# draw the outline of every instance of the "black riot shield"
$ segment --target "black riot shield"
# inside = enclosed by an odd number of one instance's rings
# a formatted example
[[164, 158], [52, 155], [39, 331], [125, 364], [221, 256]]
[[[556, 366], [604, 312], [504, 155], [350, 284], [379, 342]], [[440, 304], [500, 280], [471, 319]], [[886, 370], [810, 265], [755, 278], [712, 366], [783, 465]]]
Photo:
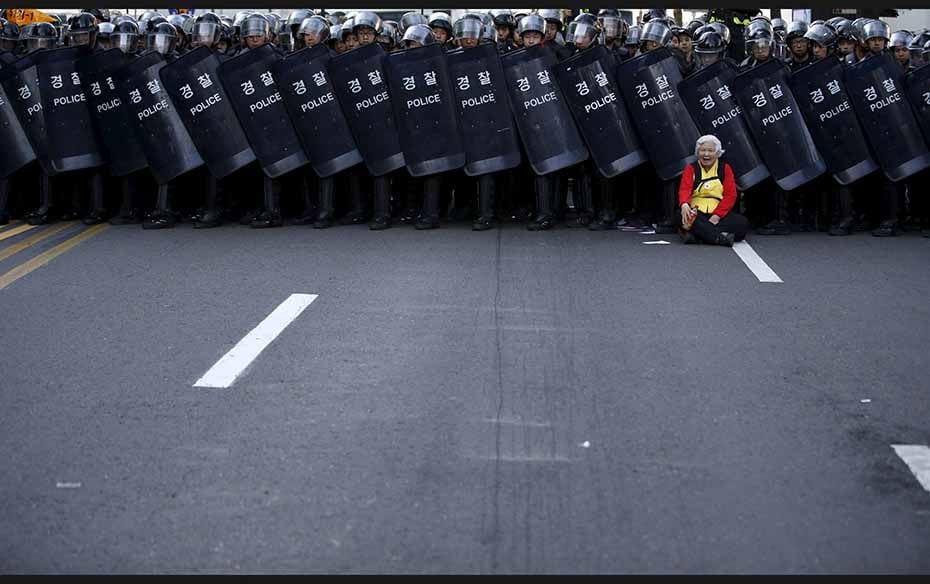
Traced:
[[219, 66], [218, 73], [241, 124], [264, 173], [269, 177], [275, 178], [305, 165], [309, 161], [291, 122], [271, 69], [280, 58], [271, 45], [264, 45], [259, 48], [247, 51]]
[[299, 51], [274, 64], [272, 71], [280, 85], [283, 98], [298, 135], [309, 157], [311, 166], [319, 177], [328, 177], [362, 162], [363, 160], [335, 94], [335, 89], [328, 74], [327, 65], [332, 56], [330, 50], [322, 43]]
[[848, 185], [880, 168], [869, 150], [868, 144], [843, 84], [843, 67], [836, 59], [826, 58], [796, 71], [789, 79], [790, 86], [816, 146], [826, 163], [828, 169], [839, 184]]
[[908, 73], [905, 77], [905, 85], [908, 98], [914, 110], [918, 122], [923, 132], [926, 141], [930, 143], [930, 67], [923, 66]]
[[732, 82], [733, 90], [760, 153], [774, 179], [781, 188], [788, 191], [798, 188], [822, 174], [826, 170], [826, 166], [815, 145], [787, 81], [788, 69], [782, 62], [771, 59], [764, 63], [737, 75]]
[[930, 153], [924, 140], [909, 101], [904, 97], [903, 72], [889, 53], [870, 57], [844, 70], [844, 79], [850, 100], [855, 108], [864, 131], [884, 173], [890, 180], [896, 182], [905, 179], [930, 166]]
[[327, 68], [334, 86], [334, 91], [369, 172], [376, 177], [405, 166], [404, 159], [390, 101], [391, 97], [384, 79], [383, 66], [384, 51], [378, 43], [372, 43], [330, 59]]
[[50, 175], [56, 174], [49, 160], [49, 141], [38, 81], [35, 57], [40, 53], [32, 53], [0, 69], [0, 82], [11, 101], [15, 113], [44, 172]]
[[756, 148], [749, 130], [742, 115], [742, 110], [733, 96], [730, 87], [737, 73], [736, 69], [726, 61], [720, 61], [702, 69], [680, 82], [679, 89], [681, 97], [699, 132], [704, 135], [713, 134], [720, 140], [725, 151], [726, 160], [733, 170], [737, 187], [741, 190], [746, 190], [771, 176]]
[[[0, 135], [3, 141], [3, 145], [0, 149], [0, 178], [7, 178], [22, 167], [36, 159], [36, 155], [25, 131], [14, 108], [13, 102], [7, 94], [3, 84], [0, 84]], [[0, 69], [0, 76], [4, 75]]]
[[67, 172], [102, 166], [105, 161], [97, 140], [86, 98], [76, 66], [78, 59], [91, 53], [87, 46], [76, 46], [39, 52], [36, 59], [40, 90], [48, 135], [50, 164], [56, 172]]
[[183, 174], [199, 167], [204, 163], [179, 116], [172, 106], [158, 74], [160, 69], [165, 66], [164, 58], [158, 52], [148, 52], [118, 71], [116, 82], [120, 99], [125, 106], [152, 173], [160, 184], [165, 184]]
[[551, 69], [558, 61], [552, 49], [545, 45], [537, 45], [532, 47], [511, 52], [503, 56], [501, 60], [518, 130], [531, 166], [536, 174], [543, 175], [572, 166], [587, 159], [589, 154], [565, 102]]
[[403, 50], [388, 54], [384, 61], [384, 71], [392, 98], [391, 102], [406, 166], [412, 176], [426, 176], [460, 168], [465, 164], [464, 146], [452, 88], [442, 46], [436, 43], [421, 47]]
[[220, 64], [218, 56], [208, 48], [201, 46], [187, 53], [161, 69], [159, 73], [162, 83], [202, 158], [213, 176], [217, 178], [223, 178], [250, 163], [256, 159], [225, 90], [219, 80], [217, 69]]
[[137, 138], [127, 110], [119, 96], [115, 82], [116, 72], [127, 64], [130, 58], [120, 50], [115, 48], [105, 51], [93, 53], [78, 60], [77, 67], [99, 144], [107, 162], [109, 173], [113, 176], [124, 176], [145, 168], [147, 164], [145, 153]]
[[446, 58], [462, 130], [466, 159], [464, 170], [467, 176], [477, 176], [517, 167], [521, 162], [520, 148], [508, 95], [504, 88], [504, 77], [496, 45], [490, 43], [469, 49], [460, 48], [446, 54]]
[[616, 61], [605, 46], [597, 45], [553, 66], [553, 70], [565, 100], [569, 107], [594, 161], [600, 173], [606, 177], [612, 177], [631, 169], [647, 161], [648, 155], [637, 135], [621, 95], [614, 73]]
[[699, 135], [698, 131], [678, 93], [678, 84], [683, 80], [675, 56], [665, 48], [659, 48], [618, 64], [616, 75], [630, 114], [658, 175], [661, 180], [670, 180], [680, 176], [685, 166], [695, 161], [694, 146]]

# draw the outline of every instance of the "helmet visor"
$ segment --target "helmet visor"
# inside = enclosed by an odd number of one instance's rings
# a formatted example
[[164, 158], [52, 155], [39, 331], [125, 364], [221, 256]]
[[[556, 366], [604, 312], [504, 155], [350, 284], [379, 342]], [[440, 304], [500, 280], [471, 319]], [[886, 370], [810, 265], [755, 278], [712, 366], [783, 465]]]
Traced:
[[220, 29], [216, 23], [210, 22], [197, 22], [194, 26], [191, 32], [191, 42], [200, 45], [212, 45], [217, 37]]
[[137, 47], [137, 41], [138, 35], [130, 33], [115, 33], [111, 35], [111, 45], [126, 53], [134, 51]]
[[27, 50], [32, 51], [40, 49], [49, 49], [53, 48], [57, 39], [49, 38], [29, 38], [26, 42]]
[[605, 16], [601, 18], [604, 35], [608, 38], [615, 38], [619, 36], [620, 28], [620, 18], [615, 16]]
[[165, 34], [154, 34], [148, 36], [148, 49], [153, 50], [164, 55], [171, 52], [173, 50], [176, 43], [176, 38]]
[[91, 33], [86, 31], [81, 32], [69, 32], [67, 35], [67, 41], [69, 46], [77, 46], [86, 45], [90, 44]]

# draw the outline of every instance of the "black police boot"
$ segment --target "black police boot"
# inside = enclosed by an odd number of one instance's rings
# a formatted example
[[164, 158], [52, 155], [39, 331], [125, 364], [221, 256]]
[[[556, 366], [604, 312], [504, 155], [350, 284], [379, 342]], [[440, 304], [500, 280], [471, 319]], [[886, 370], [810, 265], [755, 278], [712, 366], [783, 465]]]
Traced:
[[554, 226], [555, 220], [553, 208], [554, 208], [555, 184], [557, 184], [554, 175], [552, 173], [542, 176], [537, 176], [535, 180], [536, 194], [536, 217], [527, 225], [527, 229], [531, 231], [548, 230]]
[[592, 186], [592, 179], [586, 168], [582, 167], [574, 182], [575, 188], [573, 194], [573, 202], [576, 216], [573, 221], [566, 223], [570, 227], [586, 227], [590, 225], [594, 218], [594, 208]]
[[493, 227], [496, 186], [496, 179], [494, 174], [486, 174], [478, 177], [479, 216], [475, 220], [472, 225], [472, 230], [477, 231], [489, 230]]
[[39, 199], [40, 205], [38, 209], [27, 216], [27, 223], [31, 225], [40, 225], [50, 223], [52, 220], [51, 214], [52, 210], [51, 191], [51, 178], [44, 171], [40, 171], [39, 178]]
[[358, 174], [359, 170], [354, 169], [349, 171], [348, 178], [348, 187], [351, 207], [348, 213], [339, 220], [342, 225], [357, 225], [364, 224], [367, 219], [367, 214], [364, 205], [361, 180], [363, 178]]
[[314, 199], [307, 175], [303, 174], [300, 178], [300, 186], [303, 202], [303, 210], [301, 215], [291, 220], [292, 225], [309, 225], [316, 221], [317, 213], [316, 202]]
[[605, 178], [599, 178], [596, 183], [598, 204], [598, 213], [596, 219], [588, 225], [588, 229], [594, 231], [611, 230], [616, 229], [616, 203], [614, 193], [609, 180]]
[[661, 210], [662, 216], [656, 225], [656, 234], [673, 234], [677, 232], [677, 219], [676, 212], [678, 208], [677, 202], [678, 198], [676, 182], [673, 180], [661, 182]]
[[174, 227], [176, 220], [175, 216], [169, 208], [168, 196], [169, 188], [167, 184], [162, 185], [158, 185], [156, 209], [148, 215], [142, 225], [143, 229], [149, 230], [170, 228]]
[[439, 212], [441, 180], [441, 175], [433, 175], [426, 177], [423, 181], [424, 199], [422, 212], [415, 225], [415, 229], [420, 230], [426, 230], [440, 228], [439, 217]]
[[251, 223], [251, 227], [256, 228], [264, 228], [281, 227], [283, 224], [280, 207], [280, 184], [279, 180], [270, 178], [266, 176], [263, 179], [264, 203], [264, 211]]
[[369, 230], [382, 230], [390, 228], [391, 224], [390, 199], [390, 180], [388, 176], [374, 177], [373, 184], [374, 195], [373, 200], [374, 211], [373, 218], [369, 225]]
[[327, 228], [333, 226], [334, 212], [334, 198], [335, 180], [331, 175], [330, 177], [319, 179], [318, 186], [318, 192], [319, 196], [318, 207], [319, 211], [316, 219], [313, 224], [313, 228], [320, 229]]
[[8, 205], [10, 188], [10, 184], [9, 180], [0, 178], [0, 225], [7, 225], [9, 222]]
[[205, 191], [205, 210], [194, 220], [193, 225], [194, 229], [212, 228], [219, 227], [222, 223], [222, 214], [219, 209], [218, 200], [218, 187], [216, 178], [208, 172], [205, 178], [203, 187]]

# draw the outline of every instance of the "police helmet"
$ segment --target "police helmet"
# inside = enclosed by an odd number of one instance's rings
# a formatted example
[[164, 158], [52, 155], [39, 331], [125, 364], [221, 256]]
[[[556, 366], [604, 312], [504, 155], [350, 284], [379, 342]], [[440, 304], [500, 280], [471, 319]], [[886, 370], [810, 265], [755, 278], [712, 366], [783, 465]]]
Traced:
[[669, 42], [672, 32], [664, 20], [654, 18], [647, 22], [643, 25], [640, 40], [640, 44], [649, 41], [655, 42], [660, 46], [664, 46]]
[[250, 37], [259, 36], [267, 40], [270, 38], [271, 29], [269, 20], [263, 14], [257, 13], [253, 13], [246, 17], [240, 26], [240, 37], [243, 39]]
[[457, 20], [453, 27], [453, 32], [455, 37], [460, 39], [464, 38], [469, 39], [480, 39], [484, 25], [478, 20], [474, 18], [464, 18], [464, 17]]
[[794, 20], [787, 26], [785, 38], [786, 42], [790, 44], [793, 39], [798, 38], [803, 38], [809, 27], [808, 23], [798, 20]]
[[706, 25], [719, 34], [726, 44], [729, 45], [730, 43], [731, 37], [729, 28], [723, 23], [719, 22], [713, 22]]
[[922, 54], [923, 47], [930, 39], [930, 31], [922, 30], [914, 35], [908, 48], [911, 51], [912, 55]]
[[696, 31], [705, 25], [705, 23], [696, 19], [689, 22], [686, 28], [692, 39], [697, 39]]
[[867, 41], [873, 38], [882, 38], [887, 41], [890, 40], [890, 28], [888, 24], [880, 20], [875, 19], [869, 21], [863, 26], [864, 40]]
[[641, 39], [642, 28], [637, 25], [633, 25], [628, 28], [627, 35], [625, 42], [625, 46], [638, 47]]
[[130, 19], [128, 20], [123, 20], [117, 23], [111, 35], [111, 46], [119, 49], [126, 53], [134, 52], [137, 47], [137, 43], [140, 33], [139, 25]]
[[402, 39], [405, 47], [409, 47], [411, 42], [416, 42], [423, 46], [435, 43], [435, 38], [431, 28], [426, 24], [415, 24], [406, 30]]
[[[661, 20], [664, 22], [667, 17], [664, 9], [653, 8], [655, 9], [650, 9], [642, 15], [641, 19], [644, 24], [654, 20]], [[647, 38], [642, 40], [648, 40]]]
[[545, 35], [546, 23], [543, 17], [538, 14], [528, 14], [519, 20], [516, 31], [518, 35], [522, 37], [526, 32], [536, 32]]
[[82, 13], [88, 13], [95, 17], [98, 24], [110, 21], [110, 13], [109, 9], [89, 8], [83, 8], [85, 9], [80, 9]]
[[115, 28], [114, 24], [107, 22], [103, 22], [98, 25], [98, 30], [97, 35], [98, 39], [109, 40], [110, 37]]
[[709, 31], [702, 34], [694, 45], [694, 52], [700, 54], [716, 54], [726, 52], [726, 44], [720, 34], [715, 31]]
[[838, 40], [856, 41], [857, 40], [855, 32], [853, 29], [852, 22], [847, 19], [842, 19], [842, 21], [837, 21], [833, 24], [833, 28], [836, 34]]
[[365, 27], [371, 28], [376, 34], [381, 30], [381, 18], [377, 13], [370, 11], [359, 11], [355, 17], [352, 29], [355, 34], [358, 34], [358, 29]]
[[446, 12], [433, 12], [428, 19], [428, 25], [432, 28], [439, 28], [444, 30], [451, 35], [454, 33], [451, 18]]
[[[293, 34], [300, 34], [298, 30], [304, 21], [314, 15], [311, 9], [302, 8], [291, 11], [287, 19], [287, 24], [290, 28]], [[329, 22], [327, 20], [327, 26], [329, 26]]]
[[168, 22], [164, 22], [156, 25], [153, 31], [148, 34], [146, 38], [146, 49], [153, 50], [163, 55], [165, 55], [173, 51], [177, 43], [178, 37], [175, 27]]
[[891, 34], [889, 40], [889, 46], [893, 48], [908, 48], [915, 37], [910, 31], [904, 30], [899, 30]]
[[628, 28], [626, 21], [618, 16], [607, 15], [600, 18], [601, 24], [605, 39], [621, 39], [625, 38]]
[[494, 9], [490, 11], [493, 22], [495, 26], [505, 26], [511, 29], [511, 30], [515, 28], [515, 21], [513, 13], [510, 9]]
[[406, 13], [401, 17], [400, 24], [404, 32], [412, 26], [420, 24], [424, 25], [428, 25], [428, 20], [422, 13], [412, 11]]
[[563, 23], [561, 19], [561, 9], [538, 9], [537, 14], [544, 19], [546, 23], [551, 22], [557, 24], [557, 31], [561, 31], [563, 28]]
[[13, 41], [19, 41], [21, 36], [21, 30], [19, 26], [13, 22], [3, 20], [2, 25], [0, 28], [0, 40]]
[[815, 24], [810, 26], [804, 37], [810, 41], [826, 48], [831, 49], [836, 46], [837, 38], [836, 34], [832, 28], [826, 24]]
[[26, 45], [29, 52], [40, 49], [50, 49], [55, 47], [58, 42], [58, 32], [52, 24], [44, 22], [34, 23], [29, 29], [26, 39]]
[[386, 50], [391, 50], [396, 46], [398, 37], [399, 24], [394, 21], [383, 21], [381, 30], [375, 41], [384, 46]]
[[600, 30], [594, 25], [580, 21], [575, 23], [575, 27], [572, 36], [568, 39], [572, 42], [577, 45], [578, 43], [587, 39], [589, 44], [594, 42], [597, 38]]
[[306, 18], [301, 22], [297, 31], [297, 35], [308, 35], [317, 39], [315, 44], [324, 43], [331, 37], [332, 31], [328, 20], [321, 16], [317, 15]]
[[772, 27], [773, 29], [773, 33], [778, 34], [785, 35], [787, 31], [787, 23], [783, 18], [777, 17], [771, 20]]
[[771, 47], [774, 41], [774, 36], [771, 30], [764, 27], [757, 27], [757, 28], [749, 32], [744, 35], [744, 40], [747, 51], [751, 51], [754, 46], [758, 45], [764, 47]]

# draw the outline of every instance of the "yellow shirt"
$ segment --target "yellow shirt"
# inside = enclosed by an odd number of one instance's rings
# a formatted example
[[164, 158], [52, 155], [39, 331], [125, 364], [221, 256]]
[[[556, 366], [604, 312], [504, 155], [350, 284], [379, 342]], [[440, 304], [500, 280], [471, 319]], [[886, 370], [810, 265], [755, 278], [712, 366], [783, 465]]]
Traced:
[[699, 185], [692, 191], [691, 207], [701, 212], [710, 214], [714, 211], [723, 198], [723, 185], [721, 181], [717, 176], [719, 160], [716, 160], [710, 169], [705, 169], [699, 163], [698, 166], [701, 171], [701, 175], [700, 179], [696, 176], [694, 180], [695, 185]]

